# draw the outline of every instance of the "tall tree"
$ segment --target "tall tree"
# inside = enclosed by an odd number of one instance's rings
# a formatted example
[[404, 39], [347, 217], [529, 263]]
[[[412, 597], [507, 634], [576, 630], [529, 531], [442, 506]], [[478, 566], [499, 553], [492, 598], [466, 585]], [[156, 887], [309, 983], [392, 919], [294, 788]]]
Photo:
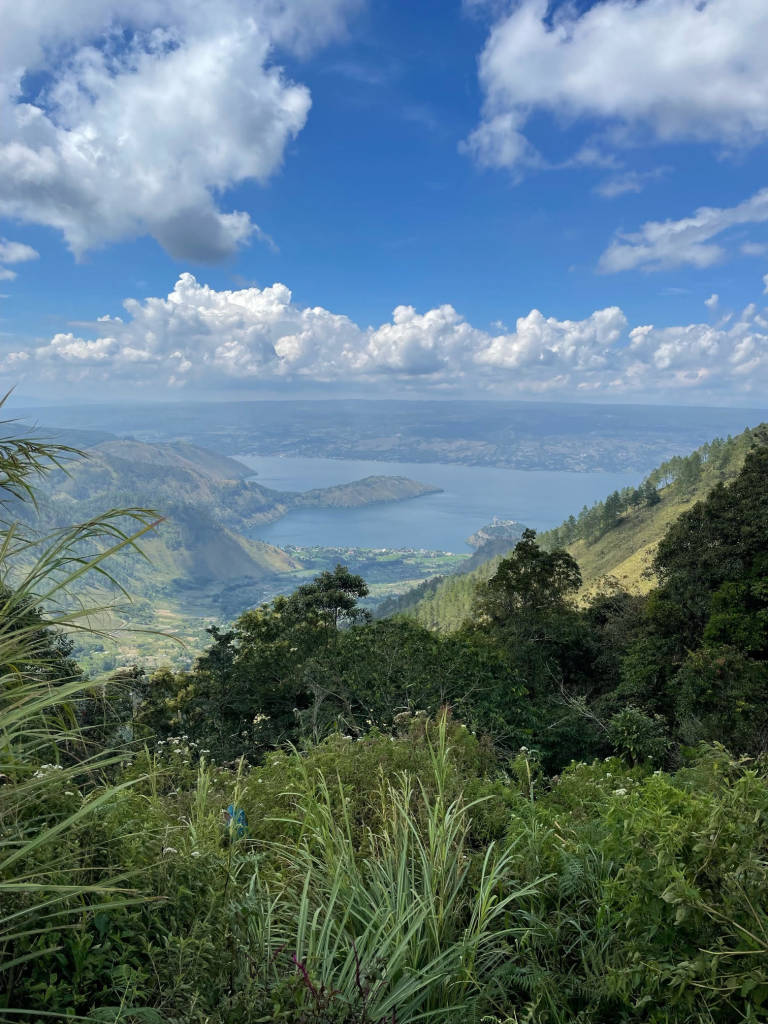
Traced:
[[560, 548], [549, 553], [538, 546], [535, 530], [526, 529], [510, 556], [501, 561], [495, 574], [478, 591], [478, 606], [481, 614], [493, 623], [503, 625], [521, 617], [561, 609], [567, 606], [583, 581], [577, 561], [566, 551]]

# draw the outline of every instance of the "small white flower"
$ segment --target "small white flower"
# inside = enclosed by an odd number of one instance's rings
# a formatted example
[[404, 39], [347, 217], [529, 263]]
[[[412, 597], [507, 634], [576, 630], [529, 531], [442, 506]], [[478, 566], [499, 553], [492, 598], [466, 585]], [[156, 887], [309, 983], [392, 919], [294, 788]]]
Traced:
[[628, 792], [626, 788], [619, 788], [613, 791], [614, 795], [620, 796], [624, 796]]
[[174, 854], [178, 853], [177, 849], [170, 846], [164, 847], [162, 851], [163, 855]]

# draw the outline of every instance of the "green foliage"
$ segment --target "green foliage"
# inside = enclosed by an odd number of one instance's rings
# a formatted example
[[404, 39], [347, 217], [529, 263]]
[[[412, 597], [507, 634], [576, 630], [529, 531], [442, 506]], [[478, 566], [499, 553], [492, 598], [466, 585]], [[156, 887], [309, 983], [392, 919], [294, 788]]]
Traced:
[[357, 601], [368, 595], [368, 589], [362, 576], [351, 574], [345, 566], [338, 563], [333, 572], [325, 571], [318, 575], [313, 582], [298, 587], [286, 602], [285, 615], [291, 621], [321, 628], [331, 637], [340, 627], [371, 619], [369, 613], [357, 606]]
[[765, 703], [768, 692], [768, 663], [754, 660], [742, 651], [729, 645], [703, 646], [688, 655], [673, 679], [675, 691], [675, 714], [683, 741], [691, 746], [702, 740], [717, 739], [736, 751], [765, 752], [768, 748], [768, 708]]
[[299, 736], [300, 715], [311, 703], [311, 679], [305, 664], [318, 651], [327, 653], [335, 646], [342, 626], [369, 619], [367, 612], [357, 607], [357, 599], [368, 593], [363, 580], [339, 565], [334, 572], [322, 572], [313, 583], [304, 585], [288, 598], [278, 597], [272, 602], [240, 616], [232, 630], [224, 632], [213, 626], [209, 631], [214, 642], [199, 659], [193, 671], [174, 674], [165, 669], [155, 674], [143, 696], [139, 719], [164, 735], [179, 731], [204, 741], [216, 758], [227, 760], [246, 754], [253, 759], [260, 750]]
[[727, 486], [720, 484], [713, 489], [704, 501], [698, 502], [672, 525], [658, 548], [654, 568], [664, 591], [682, 607], [689, 618], [691, 633], [703, 630], [713, 593], [726, 582], [760, 578], [768, 574], [768, 551], [765, 546], [768, 525], [768, 446], [750, 451], [737, 479]]
[[480, 614], [500, 626], [513, 619], [559, 610], [565, 607], [581, 585], [581, 575], [577, 562], [564, 550], [545, 552], [535, 541], [536, 532], [527, 528], [510, 556], [501, 561], [494, 574], [479, 590], [478, 601]]
[[[0, 1006], [8, 1019], [16, 1008], [32, 1016], [193, 1024], [415, 1024], [423, 1020], [535, 1022], [539, 1024], [740, 1024], [768, 1019], [768, 873], [764, 842], [768, 823], [768, 649], [768, 449], [757, 448], [732, 483], [689, 507], [658, 547], [658, 587], [643, 599], [610, 582], [577, 606], [581, 570], [569, 552], [539, 546], [532, 531], [480, 581], [477, 618], [444, 635], [405, 619], [371, 622], [359, 605], [367, 584], [341, 565], [285, 596], [244, 613], [230, 629], [211, 628], [208, 648], [190, 672], [125, 670], [97, 684], [83, 682], [58, 627], [85, 628], [94, 609], [67, 610], [66, 591], [152, 525], [139, 510], [111, 514], [40, 541], [9, 527], [1, 544], [0, 591]], [[734, 460], [737, 446], [724, 443], [648, 479], [648, 490], [608, 499], [601, 514], [618, 522], [674, 487], [688, 495]]]
[[[111, 873], [100, 866], [98, 846], [82, 830], [121, 789], [102, 786], [120, 757], [92, 746], [92, 737], [78, 723], [78, 711], [90, 704], [91, 690], [70, 658], [71, 644], [60, 630], [88, 630], [90, 620], [104, 610], [72, 596], [72, 589], [92, 577], [112, 579], [107, 560], [125, 547], [132, 547], [153, 526], [154, 514], [135, 509], [111, 511], [83, 523], [42, 536], [7, 522], [0, 533], [0, 1007], [10, 1011], [32, 1007], [59, 1008], [58, 987], [93, 969], [88, 957], [88, 943], [79, 943], [79, 924], [85, 914], [101, 908], [125, 908], [128, 902], [124, 872]], [[29, 497], [30, 479], [59, 464], [62, 448], [10, 437], [0, 444], [0, 490], [19, 498]], [[119, 986], [100, 974], [100, 991], [113, 997]]]
[[[504, 745], [518, 746], [526, 738], [530, 725], [524, 704], [525, 690], [507, 650], [482, 631], [471, 630], [444, 639], [411, 622], [392, 620], [335, 628], [335, 611], [318, 613], [308, 602], [308, 587], [298, 600], [282, 598], [240, 617], [232, 631], [210, 630], [214, 641], [191, 672], [158, 671], [137, 693], [141, 700], [137, 719], [160, 736], [184, 733], [206, 746], [216, 759], [228, 761], [245, 754], [252, 761], [279, 742], [314, 742], [338, 730], [359, 737], [374, 726], [391, 732], [399, 715], [422, 710], [435, 715], [441, 706], [450, 705], [470, 727], [482, 730]], [[345, 613], [351, 622], [361, 614], [352, 606]]]
[[450, 800], [445, 790], [448, 763], [447, 728], [443, 718], [430, 749], [429, 773], [422, 784], [405, 772], [389, 782], [380, 781], [374, 793], [380, 824], [365, 828], [366, 857], [357, 857], [355, 836], [344, 787], [339, 782], [340, 806], [323, 780], [317, 786], [305, 775], [294, 826], [299, 832], [298, 841], [271, 846], [271, 853], [284, 865], [278, 886], [269, 883], [263, 870], [254, 879], [242, 914], [252, 927], [252, 940], [259, 962], [271, 965], [278, 976], [283, 962], [293, 962], [305, 983], [297, 991], [297, 1017], [318, 999], [318, 993], [332, 993], [332, 1005], [349, 1008], [364, 994], [366, 1011], [371, 1021], [419, 1019], [424, 1013], [439, 1012], [444, 1020], [458, 1020], [480, 997], [479, 980], [503, 963], [512, 931], [508, 918], [515, 904], [535, 893], [536, 883], [517, 884], [510, 869], [514, 848], [496, 852], [493, 842], [475, 865], [469, 844], [472, 805], [459, 798]]
[[661, 716], [650, 716], [636, 708], [629, 706], [614, 715], [608, 725], [608, 735], [615, 750], [634, 764], [648, 762], [659, 765], [663, 762], [669, 746], [666, 723]]
[[[141, 883], [150, 900], [133, 908], [109, 907], [82, 916], [75, 930], [58, 933], [59, 953], [42, 953], [18, 979], [25, 1004], [89, 1012], [94, 1005], [115, 1006], [110, 986], [169, 1020], [231, 1024], [238, 1020], [365, 1024], [393, 1019], [410, 1024], [429, 1012], [446, 1021], [490, 1016], [520, 1020], [686, 1024], [708, 1019], [729, 1024], [760, 1018], [768, 996], [768, 962], [764, 836], [768, 818], [768, 779], [763, 763], [733, 759], [721, 748], [702, 748], [675, 775], [627, 765], [618, 758], [567, 767], [556, 780], [547, 780], [533, 752], [520, 751], [512, 767], [514, 781], [497, 777], [479, 741], [454, 723], [410, 716], [395, 739], [371, 734], [358, 742], [335, 736], [305, 753], [277, 752], [250, 770], [194, 766], [195, 749], [180, 739], [164, 744], [167, 754], [138, 756], [123, 777], [134, 784], [105, 802], [97, 827], [83, 820], [75, 836], [105, 871], [120, 865]], [[249, 831], [240, 837], [222, 813], [229, 803], [244, 809]]]
[[702, 740], [719, 740], [739, 750], [757, 754], [768, 749], [768, 722], [764, 709], [768, 686], [766, 627], [768, 612], [768, 447], [757, 447], [748, 453], [739, 476], [727, 486], [721, 484], [679, 517], [659, 544], [654, 566], [660, 583], [646, 604], [644, 628], [628, 650], [623, 667], [623, 684], [616, 693], [640, 703], [650, 714], [663, 714], [681, 742], [690, 744]]

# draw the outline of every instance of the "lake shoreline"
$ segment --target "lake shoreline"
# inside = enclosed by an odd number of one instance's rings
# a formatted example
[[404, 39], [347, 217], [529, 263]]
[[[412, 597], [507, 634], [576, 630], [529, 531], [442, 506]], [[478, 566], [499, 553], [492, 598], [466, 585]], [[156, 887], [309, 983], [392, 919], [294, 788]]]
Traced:
[[617, 488], [637, 484], [644, 473], [513, 469], [459, 465], [452, 463], [402, 463], [280, 455], [262, 456], [245, 453], [233, 456], [256, 473], [260, 485], [283, 491], [302, 491], [347, 484], [366, 476], [381, 474], [382, 466], [391, 467], [391, 474], [417, 480], [440, 491], [406, 501], [374, 503], [356, 509], [292, 509], [273, 523], [257, 528], [254, 537], [274, 545], [404, 549], [431, 549], [463, 554], [473, 550], [466, 540], [495, 517], [514, 519], [540, 531], [556, 526], [583, 506], [601, 500]]

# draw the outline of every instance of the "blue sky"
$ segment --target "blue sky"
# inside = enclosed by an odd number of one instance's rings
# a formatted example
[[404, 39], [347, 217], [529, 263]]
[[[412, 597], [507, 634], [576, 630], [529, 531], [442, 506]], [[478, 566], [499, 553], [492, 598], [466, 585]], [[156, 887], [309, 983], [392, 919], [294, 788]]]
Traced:
[[760, 404], [768, 386], [768, 320], [764, 317], [768, 267], [768, 67], [760, 41], [768, 30], [768, 9], [762, 0], [651, 0], [573, 4], [332, 0], [139, 0], [71, 0], [65, 16], [38, 0], [13, 13], [0, 53], [0, 173], [0, 359], [4, 383], [33, 398], [250, 396], [261, 394], [403, 394]]

